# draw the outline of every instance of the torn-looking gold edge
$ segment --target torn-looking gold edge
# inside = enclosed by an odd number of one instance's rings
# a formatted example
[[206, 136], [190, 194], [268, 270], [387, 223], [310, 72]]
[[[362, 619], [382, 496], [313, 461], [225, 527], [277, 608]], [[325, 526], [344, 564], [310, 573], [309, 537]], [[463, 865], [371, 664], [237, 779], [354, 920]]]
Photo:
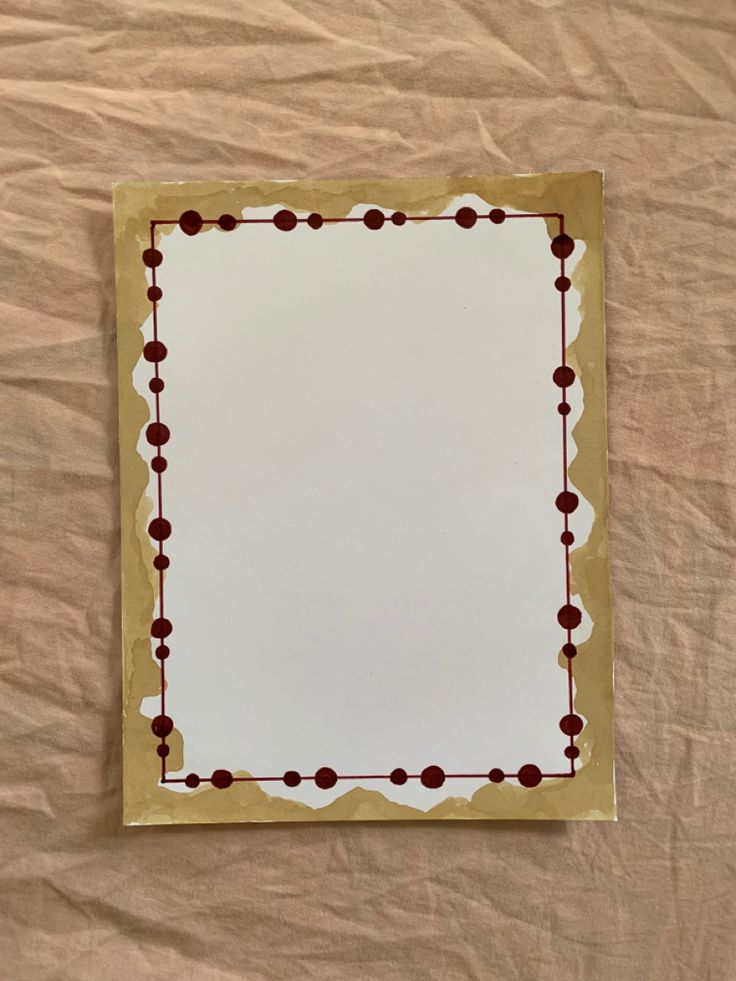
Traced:
[[[275, 182], [125, 183], [114, 187], [114, 213], [118, 339], [119, 426], [121, 489], [121, 572], [122, 576], [124, 821], [125, 825], [241, 822], [476, 819], [616, 819], [614, 781], [612, 620], [607, 542], [607, 465], [605, 350], [603, 291], [602, 173], [588, 172], [531, 176]], [[321, 808], [267, 794], [256, 783], [236, 783], [223, 792], [207, 784], [185, 794], [159, 785], [160, 765], [148, 718], [140, 714], [141, 699], [159, 694], [159, 668], [152, 656], [149, 630], [158, 591], [152, 561], [154, 550], [146, 530], [152, 502], [148, 496], [149, 468], [137, 451], [138, 437], [150, 414], [146, 401], [134, 388], [132, 374], [143, 348], [142, 328], [151, 311], [141, 253], [150, 243], [150, 219], [173, 218], [192, 207], [207, 216], [278, 204], [299, 211], [342, 217], [362, 203], [413, 214], [441, 214], [455, 197], [473, 193], [492, 206], [537, 213], [564, 212], [566, 232], [587, 246], [571, 278], [580, 295], [580, 333], [567, 349], [567, 358], [584, 386], [584, 413], [572, 432], [578, 451], [569, 468], [569, 479], [593, 507], [595, 518], [588, 541], [571, 553], [571, 592], [581, 599], [592, 620], [592, 633], [573, 662], [576, 710], [587, 722], [576, 742], [581, 751], [575, 778], [545, 780], [528, 790], [508, 781], [482, 786], [470, 799], [447, 797], [427, 811], [389, 801], [381, 792], [356, 788]], [[170, 736], [169, 768], [175, 772], [183, 766], [182, 736], [176, 729]], [[551, 238], [558, 231], [556, 218], [546, 220]], [[568, 663], [560, 652], [561, 668]], [[159, 226], [157, 237], [168, 232]]]

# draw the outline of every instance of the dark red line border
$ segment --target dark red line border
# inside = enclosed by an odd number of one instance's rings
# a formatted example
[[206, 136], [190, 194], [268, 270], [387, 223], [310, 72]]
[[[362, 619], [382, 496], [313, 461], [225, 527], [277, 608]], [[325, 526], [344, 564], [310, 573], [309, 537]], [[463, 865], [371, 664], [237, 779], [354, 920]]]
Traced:
[[[151, 624], [151, 636], [159, 641], [155, 653], [160, 665], [160, 713], [150, 725], [158, 741], [156, 750], [161, 762], [161, 784], [183, 784], [191, 789], [208, 782], [221, 790], [240, 782], [279, 782], [293, 788], [303, 781], [312, 781], [327, 790], [339, 781], [387, 780], [399, 786], [410, 780], [420, 780], [428, 789], [439, 789], [447, 779], [481, 779], [496, 783], [512, 778], [530, 789], [545, 779], [574, 777], [579, 750], [574, 741], [584, 726], [582, 718], [575, 714], [572, 660], [578, 653], [571, 634], [581, 621], [581, 611], [571, 604], [570, 549], [575, 539], [569, 528], [569, 515], [578, 508], [579, 498], [568, 486], [568, 390], [575, 381], [575, 374], [566, 361], [566, 294], [572, 284], [565, 273], [565, 261], [573, 252], [576, 243], [565, 231], [565, 219], [562, 213], [508, 213], [498, 207], [483, 215], [468, 207], [462, 207], [453, 215], [407, 215], [402, 212], [385, 213], [377, 208], [369, 209], [362, 217], [326, 218], [316, 212], [301, 218], [289, 210], [281, 210], [271, 218], [238, 218], [227, 213], [216, 218], [203, 218], [194, 210], [185, 211], [178, 219], [155, 219], [150, 221], [148, 246], [142, 253], [143, 264], [152, 271], [147, 295], [152, 304], [153, 340], [145, 344], [142, 355], [154, 366], [149, 386], [154, 396], [155, 415], [146, 432], [146, 439], [156, 452], [150, 464], [157, 481], [157, 511], [147, 530], [158, 547], [153, 563], [158, 573], [159, 589], [158, 610]], [[166, 713], [166, 662], [171, 650], [165, 642], [174, 628], [165, 615], [164, 596], [164, 571], [170, 565], [162, 544], [171, 535], [171, 524], [164, 518], [162, 476], [168, 465], [161, 449], [170, 439], [170, 430], [161, 420], [161, 393], [166, 387], [159, 368], [168, 351], [159, 338], [158, 306], [163, 294], [156, 281], [156, 270], [164, 258], [155, 243], [156, 226], [178, 226], [188, 235], [196, 235], [206, 226], [217, 226], [227, 233], [242, 225], [271, 225], [286, 233], [302, 223], [316, 230], [327, 224], [361, 223], [371, 230], [380, 230], [386, 222], [400, 227], [408, 222], [453, 221], [461, 228], [468, 229], [485, 220], [500, 226], [507, 220], [523, 218], [558, 219], [559, 231], [550, 244], [552, 254], [559, 262], [559, 274], [553, 283], [560, 296], [561, 359], [552, 381], [562, 392], [558, 406], [562, 427], [562, 490], [556, 500], [556, 506], [563, 516], [561, 542], [564, 547], [565, 575], [565, 603], [556, 614], [567, 638], [561, 649], [567, 660], [567, 713], [560, 721], [560, 729], [570, 738], [564, 752], [570, 766], [565, 772], [544, 773], [532, 762], [511, 773], [495, 767], [484, 773], [445, 773], [440, 766], [430, 765], [419, 773], [407, 773], [402, 767], [383, 774], [339, 774], [325, 766], [308, 776], [289, 770], [280, 776], [236, 777], [228, 770], [216, 770], [208, 777], [190, 774], [184, 778], [167, 777], [166, 760], [170, 750], [167, 739], [174, 727], [173, 721]]]

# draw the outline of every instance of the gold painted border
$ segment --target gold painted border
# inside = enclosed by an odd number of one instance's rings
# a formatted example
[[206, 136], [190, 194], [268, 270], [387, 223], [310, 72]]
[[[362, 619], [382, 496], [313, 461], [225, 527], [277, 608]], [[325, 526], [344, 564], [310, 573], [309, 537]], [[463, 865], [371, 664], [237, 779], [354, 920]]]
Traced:
[[[530, 176], [275, 182], [124, 183], [113, 187], [118, 339], [123, 669], [123, 821], [129, 825], [243, 822], [481, 819], [615, 819], [613, 724], [613, 647], [607, 535], [608, 523], [603, 245], [602, 173], [589, 172]], [[357, 205], [368, 204], [415, 214], [441, 214], [455, 197], [473, 193], [492, 206], [525, 212], [564, 212], [566, 233], [587, 246], [571, 278], [582, 299], [580, 333], [567, 349], [567, 362], [575, 369], [584, 390], [584, 413], [572, 432], [578, 451], [569, 468], [569, 480], [593, 507], [595, 516], [589, 540], [571, 553], [571, 594], [579, 596], [593, 623], [592, 633], [572, 663], [576, 687], [575, 708], [588, 722], [576, 742], [581, 751], [576, 777], [545, 781], [529, 790], [507, 782], [482, 786], [470, 799], [448, 797], [426, 812], [390, 801], [379, 792], [355, 788], [321, 809], [268, 794], [254, 783], [236, 783], [223, 792], [207, 784], [185, 794], [159, 785], [160, 765], [148, 719], [139, 713], [142, 699], [159, 693], [159, 669], [152, 656], [149, 631], [158, 589], [152, 562], [154, 551], [146, 529], [153, 502], [147, 495], [149, 468], [136, 449], [140, 432], [150, 419], [146, 401], [133, 387], [132, 372], [143, 351], [142, 327], [150, 314], [146, 275], [140, 252], [149, 245], [150, 219], [175, 216], [192, 207], [203, 214], [240, 213], [246, 208], [280, 205], [295, 210], [344, 217]], [[183, 766], [182, 737], [176, 729], [169, 737], [171, 770]], [[556, 235], [557, 219], [547, 219], [549, 237]], [[158, 225], [157, 236], [168, 233]], [[568, 662], [559, 654], [561, 668]]]

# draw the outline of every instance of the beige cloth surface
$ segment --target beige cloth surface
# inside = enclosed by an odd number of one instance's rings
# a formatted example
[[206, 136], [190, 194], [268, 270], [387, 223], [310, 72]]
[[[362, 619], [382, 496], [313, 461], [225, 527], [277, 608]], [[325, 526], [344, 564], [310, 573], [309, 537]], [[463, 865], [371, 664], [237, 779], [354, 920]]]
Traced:
[[[734, 339], [736, 7], [725, 0], [381, 0], [155, 0], [5, 0], [0, 9], [0, 306], [0, 625], [0, 975], [3, 979], [329, 981], [726, 981], [736, 977], [734, 811], [736, 576], [736, 343]], [[606, 170], [612, 561], [617, 640], [618, 824], [121, 828], [119, 575], [111, 182], [123, 179], [219, 179], [496, 174], [595, 168]]]

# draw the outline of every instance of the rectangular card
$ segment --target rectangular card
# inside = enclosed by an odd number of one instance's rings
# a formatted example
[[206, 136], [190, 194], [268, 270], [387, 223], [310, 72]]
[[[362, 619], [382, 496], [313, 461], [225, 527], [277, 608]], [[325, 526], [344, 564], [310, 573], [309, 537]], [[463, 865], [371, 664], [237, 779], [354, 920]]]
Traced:
[[583, 173], [517, 177], [366, 181], [121, 184], [114, 191], [118, 320], [124, 671], [124, 821], [129, 824], [224, 822], [538, 818], [611, 819], [615, 817], [612, 728], [612, 642], [607, 550], [607, 491], [601, 174]]

